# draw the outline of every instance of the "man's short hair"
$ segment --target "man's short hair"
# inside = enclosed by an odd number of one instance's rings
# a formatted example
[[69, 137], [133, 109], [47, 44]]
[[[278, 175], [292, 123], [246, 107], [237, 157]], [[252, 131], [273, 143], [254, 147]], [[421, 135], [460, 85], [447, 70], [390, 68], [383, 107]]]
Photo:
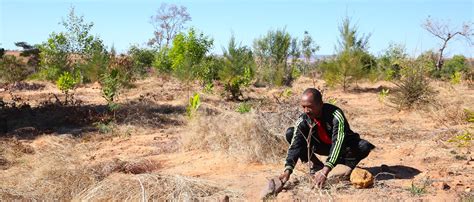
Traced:
[[320, 91], [314, 88], [307, 88], [303, 93], [303, 95], [307, 94], [311, 94], [315, 103], [322, 103], [322, 95]]

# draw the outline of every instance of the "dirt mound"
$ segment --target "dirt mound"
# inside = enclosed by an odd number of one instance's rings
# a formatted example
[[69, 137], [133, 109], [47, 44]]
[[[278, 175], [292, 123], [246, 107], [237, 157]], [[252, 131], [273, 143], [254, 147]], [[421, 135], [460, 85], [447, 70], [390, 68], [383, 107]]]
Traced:
[[26, 90], [30, 91], [43, 90], [45, 87], [45, 85], [40, 83], [35, 83], [19, 82], [16, 82], [12, 83], [0, 83], [0, 91], [19, 91]]

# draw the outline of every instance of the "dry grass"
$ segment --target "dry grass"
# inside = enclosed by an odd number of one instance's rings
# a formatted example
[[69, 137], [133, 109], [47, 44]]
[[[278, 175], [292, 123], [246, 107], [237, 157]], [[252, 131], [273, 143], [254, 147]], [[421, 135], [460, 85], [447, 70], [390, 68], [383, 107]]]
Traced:
[[156, 174], [124, 175], [126, 174], [114, 174], [114, 175], [106, 179], [84, 191], [74, 198], [76, 200], [91, 200], [95, 201], [100, 200], [112, 200], [117, 199], [129, 201], [150, 200], [168, 200], [187, 201], [199, 199], [213, 199], [216, 201], [226, 195], [232, 198], [240, 197], [242, 194], [232, 191], [226, 190], [213, 183], [204, 180], [200, 180], [193, 178], [181, 176], [168, 176]]
[[47, 136], [40, 137], [29, 145], [14, 141], [2, 141], [2, 155], [7, 154], [8, 159], [15, 159], [15, 164], [0, 172], [0, 198], [5, 199], [38, 200], [125, 200], [156, 199], [170, 199], [187, 200], [208, 197], [218, 197], [225, 195], [233, 197], [240, 197], [239, 193], [225, 190], [207, 181], [179, 176], [166, 176], [151, 172], [159, 170], [160, 164], [149, 159], [123, 160], [116, 158], [106, 161], [91, 163], [87, 158], [87, 152], [96, 148], [91, 144], [85, 144], [67, 135]]
[[257, 162], [274, 162], [280, 160], [284, 157], [288, 145], [284, 139], [284, 134], [286, 127], [290, 126], [292, 121], [281, 114], [277, 113], [267, 114], [258, 114], [254, 112], [243, 114], [235, 112], [224, 112], [214, 116], [202, 116], [190, 122], [186, 134], [183, 134], [182, 139], [185, 150], [202, 149], [217, 151], [223, 151], [231, 156], [239, 158], [244, 161]]

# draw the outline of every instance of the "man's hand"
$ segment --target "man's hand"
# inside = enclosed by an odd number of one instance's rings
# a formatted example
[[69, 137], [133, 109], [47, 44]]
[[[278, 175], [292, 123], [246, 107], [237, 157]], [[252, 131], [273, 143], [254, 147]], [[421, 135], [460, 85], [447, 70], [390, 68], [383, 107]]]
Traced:
[[316, 172], [313, 179], [314, 179], [314, 183], [318, 188], [322, 188], [327, 178], [328, 173], [330, 172], [330, 168], [325, 166], [320, 171]]
[[289, 180], [290, 176], [290, 170], [285, 170], [285, 172], [280, 175], [279, 178], [282, 182], [284, 184]]

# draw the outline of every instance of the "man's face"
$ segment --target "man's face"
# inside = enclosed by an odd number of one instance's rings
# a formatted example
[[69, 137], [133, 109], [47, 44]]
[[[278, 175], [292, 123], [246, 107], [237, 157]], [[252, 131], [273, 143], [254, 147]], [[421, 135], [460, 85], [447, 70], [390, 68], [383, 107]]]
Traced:
[[302, 96], [301, 103], [300, 103], [303, 109], [304, 113], [305, 113], [310, 117], [314, 119], [315, 118], [319, 118], [321, 113], [322, 105], [322, 103], [316, 103], [313, 98], [312, 94], [308, 93]]

